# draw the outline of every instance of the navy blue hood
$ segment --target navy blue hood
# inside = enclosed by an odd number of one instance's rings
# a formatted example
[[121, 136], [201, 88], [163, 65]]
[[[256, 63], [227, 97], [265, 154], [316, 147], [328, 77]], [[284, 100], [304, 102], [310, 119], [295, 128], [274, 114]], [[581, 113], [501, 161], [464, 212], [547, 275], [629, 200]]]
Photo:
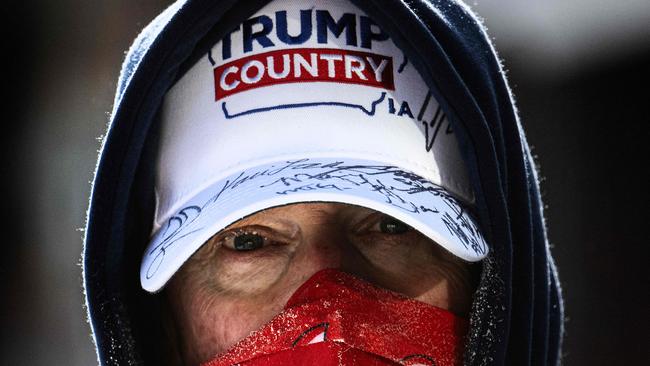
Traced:
[[[474, 296], [465, 359], [466, 365], [559, 365], [563, 323], [561, 298], [555, 267], [549, 251], [536, 171], [505, 76], [494, 50], [477, 17], [463, 4], [452, 0], [352, 0], [355, 4], [373, 18], [403, 51], [418, 71], [444, 109], [458, 139], [477, 200], [476, 215], [491, 249], [489, 256], [483, 261], [480, 282]], [[140, 289], [139, 266], [143, 251], [149, 239], [155, 202], [153, 189], [158, 113], [164, 95], [182, 73], [229, 31], [266, 4], [269, 0], [186, 0], [175, 3], [150, 24], [135, 41], [124, 63], [110, 122], [97, 167], [87, 220], [84, 255], [84, 280], [88, 311], [101, 365], [157, 365], [165, 363], [160, 350], [165, 332], [160, 320], [161, 304], [159, 298]]]

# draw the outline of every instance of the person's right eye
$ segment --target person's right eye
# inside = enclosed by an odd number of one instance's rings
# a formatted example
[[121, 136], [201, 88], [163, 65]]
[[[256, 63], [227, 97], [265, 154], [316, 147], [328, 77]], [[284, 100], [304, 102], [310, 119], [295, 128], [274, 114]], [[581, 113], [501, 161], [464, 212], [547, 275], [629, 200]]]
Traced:
[[248, 251], [258, 249], [264, 246], [266, 238], [254, 232], [252, 233], [244, 233], [236, 235], [231, 236], [226, 243], [227, 246], [238, 251]]
[[246, 252], [253, 251], [274, 245], [286, 244], [286, 238], [283, 238], [281, 234], [267, 228], [259, 226], [252, 226], [233, 229], [222, 233], [217, 240], [217, 244], [229, 250], [240, 252]]
[[269, 243], [269, 239], [264, 234], [258, 230], [243, 230], [239, 229], [232, 232], [227, 232], [219, 242], [222, 246], [235, 251], [251, 251], [259, 249], [265, 246]]

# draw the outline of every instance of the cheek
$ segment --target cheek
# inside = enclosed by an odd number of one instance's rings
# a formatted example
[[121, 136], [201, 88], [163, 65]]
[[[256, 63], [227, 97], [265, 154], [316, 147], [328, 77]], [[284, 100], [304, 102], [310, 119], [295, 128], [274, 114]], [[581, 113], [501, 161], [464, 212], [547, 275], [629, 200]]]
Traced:
[[219, 293], [225, 296], [232, 296], [236, 297], [245, 296], [250, 297], [260, 295], [274, 287], [286, 274], [293, 257], [293, 252], [287, 247], [271, 247], [249, 252], [236, 252], [222, 248], [214, 256], [209, 271], [209, 276], [203, 275], [203, 286], [215, 293]]
[[473, 291], [471, 283], [471, 274], [467, 264], [449, 254], [434, 243], [427, 239], [420, 236], [415, 236], [395, 243], [384, 242], [379, 245], [361, 245], [357, 246], [365, 259], [361, 276], [377, 285], [429, 304], [446, 309], [458, 314], [464, 314], [471, 304], [471, 295]]
[[270, 301], [261, 301], [257, 297], [235, 296], [221, 292], [216, 292], [206, 288], [197, 288], [190, 283], [178, 281], [174, 283], [168, 297], [174, 311], [182, 341], [183, 353], [186, 364], [199, 364], [208, 360], [231, 347], [238, 341], [266, 323], [282, 309], [283, 304]]
[[250, 262], [237, 265], [231, 262], [225, 262], [219, 274], [214, 279], [213, 285], [216, 290], [222, 292], [227, 295], [254, 295], [262, 292], [271, 286], [281, 278], [285, 270], [283, 265], [273, 265], [272, 263], [264, 262], [258, 263]]
[[198, 364], [207, 360], [224, 351], [254, 330], [259, 328], [281, 311], [288, 298], [284, 279], [291, 266], [294, 251], [287, 246], [270, 247], [248, 252], [239, 252], [219, 247], [206, 246], [185, 264], [168, 285], [167, 296], [172, 307], [181, 339], [184, 357], [187, 364]]
[[434, 278], [436, 281], [426, 281], [427, 285], [422, 287], [418, 294], [413, 297], [419, 300], [441, 308], [446, 309], [458, 315], [464, 316], [468, 313], [470, 308], [473, 290], [471, 283], [471, 274], [468, 265], [458, 260], [448, 261], [443, 260], [438, 263], [433, 271], [428, 274], [429, 278]]

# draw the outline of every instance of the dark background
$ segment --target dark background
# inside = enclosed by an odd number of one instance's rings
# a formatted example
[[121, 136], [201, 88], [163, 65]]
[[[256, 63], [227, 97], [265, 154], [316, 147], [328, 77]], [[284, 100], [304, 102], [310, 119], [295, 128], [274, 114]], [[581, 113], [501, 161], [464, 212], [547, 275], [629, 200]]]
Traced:
[[[565, 365], [647, 364], [650, 359], [648, 339], [650, 301], [647, 260], [650, 237], [648, 178], [649, 137], [650, 5], [644, 1], [562, 0], [535, 1], [485, 0], [469, 3], [484, 19], [506, 69], [527, 135], [540, 169], [545, 210], [553, 254], [558, 264], [566, 305], [566, 334], [563, 353]], [[0, 216], [3, 224], [0, 263], [0, 365], [92, 365], [95, 361], [83, 303], [80, 262], [85, 211], [98, 147], [108, 118], [121, 61], [135, 35], [171, 1], [154, 0], [40, 1], [18, 3], [4, 8], [2, 72], [4, 117], [1, 138], [1, 172], [4, 203]]]

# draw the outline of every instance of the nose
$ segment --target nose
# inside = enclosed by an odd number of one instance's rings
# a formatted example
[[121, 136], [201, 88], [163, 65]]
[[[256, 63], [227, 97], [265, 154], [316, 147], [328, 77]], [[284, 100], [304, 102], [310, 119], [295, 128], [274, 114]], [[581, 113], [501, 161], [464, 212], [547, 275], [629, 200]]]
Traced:
[[322, 221], [315, 221], [306, 226], [303, 226], [303, 242], [301, 246], [303, 250], [295, 259], [299, 262], [303, 272], [303, 277], [309, 277], [315, 273], [323, 269], [337, 269], [355, 275], [365, 277], [361, 271], [362, 266], [360, 266], [362, 259], [361, 255], [355, 247], [350, 243], [348, 235], [342, 224], [341, 226], [334, 223]]

